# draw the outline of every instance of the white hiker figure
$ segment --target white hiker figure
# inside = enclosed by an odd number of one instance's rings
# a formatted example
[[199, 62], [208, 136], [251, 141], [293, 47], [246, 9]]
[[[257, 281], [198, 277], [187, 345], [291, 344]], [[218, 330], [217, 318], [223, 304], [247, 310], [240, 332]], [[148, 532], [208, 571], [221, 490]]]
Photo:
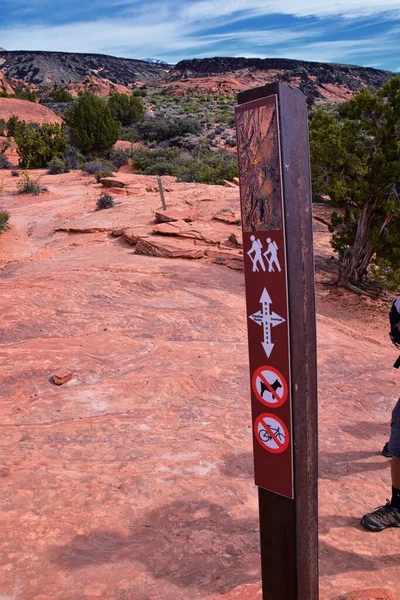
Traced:
[[259, 264], [264, 272], [266, 272], [266, 269], [261, 250], [262, 250], [262, 242], [253, 235], [249, 238], [252, 242], [252, 247], [247, 253], [252, 261], [253, 265], [253, 272], [258, 272], [259, 270], [257, 265]]
[[264, 256], [268, 262], [268, 272], [275, 272], [274, 265], [279, 272], [281, 272], [281, 268], [277, 254], [278, 248], [276, 242], [271, 240], [271, 238], [267, 238], [268, 247], [265, 253], [264, 251]]

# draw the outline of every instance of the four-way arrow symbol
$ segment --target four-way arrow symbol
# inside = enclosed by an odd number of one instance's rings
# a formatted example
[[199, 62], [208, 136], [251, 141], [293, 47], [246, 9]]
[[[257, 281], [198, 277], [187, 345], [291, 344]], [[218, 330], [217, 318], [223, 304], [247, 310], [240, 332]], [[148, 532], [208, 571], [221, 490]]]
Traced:
[[281, 324], [285, 322], [285, 320], [274, 312], [271, 312], [271, 308], [272, 300], [266, 288], [264, 290], [261, 296], [260, 301], [263, 309], [248, 317], [263, 328], [263, 335], [264, 339], [262, 343], [263, 348], [268, 358], [270, 357], [274, 347], [271, 337], [271, 328]]

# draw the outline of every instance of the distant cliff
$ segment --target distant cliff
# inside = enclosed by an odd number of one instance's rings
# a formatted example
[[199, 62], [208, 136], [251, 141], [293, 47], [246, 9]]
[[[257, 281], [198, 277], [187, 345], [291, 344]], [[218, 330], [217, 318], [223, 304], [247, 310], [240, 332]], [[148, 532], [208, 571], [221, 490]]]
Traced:
[[243, 76], [243, 72], [254, 73], [260, 71], [266, 72], [270, 71], [277, 72], [274, 79], [280, 79], [287, 82], [295, 82], [307, 96], [323, 97], [319, 86], [332, 85], [345, 88], [354, 93], [364, 87], [380, 87], [394, 74], [390, 72], [371, 68], [348, 65], [323, 63], [279, 58], [262, 59], [254, 58], [242, 58], [216, 57], [214, 58], [184, 60], [176, 64], [167, 75], [167, 80], [172, 82], [186, 79], [210, 77], [225, 75], [238, 75]]
[[88, 54], [57, 52], [27, 51], [1, 51], [0, 56], [0, 69], [6, 77], [20, 80], [38, 85], [50, 85], [55, 83], [60, 84], [79, 81], [86, 76], [94, 76], [107, 79], [114, 83], [125, 85], [138, 81], [148, 82], [163, 77], [169, 69], [168, 65], [156, 64], [140, 60], [121, 58], [98, 54]]

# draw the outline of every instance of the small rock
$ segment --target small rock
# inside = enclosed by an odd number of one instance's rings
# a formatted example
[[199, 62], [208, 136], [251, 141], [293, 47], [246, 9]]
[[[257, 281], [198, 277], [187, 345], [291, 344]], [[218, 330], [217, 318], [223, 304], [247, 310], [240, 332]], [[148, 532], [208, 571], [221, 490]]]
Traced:
[[237, 186], [241, 185], [240, 184], [239, 178], [238, 177], [234, 177], [233, 179], [233, 183]]
[[237, 188], [237, 184], [230, 182], [232, 181], [224, 180], [224, 186], [227, 187], [233, 188]]
[[127, 229], [123, 230], [121, 234], [122, 238], [131, 245], [136, 245], [138, 242], [140, 238], [131, 227]]
[[61, 369], [55, 373], [52, 377], [52, 380], [55, 385], [62, 385], [68, 382], [72, 377], [72, 373], [70, 370], [66, 369]]
[[121, 237], [123, 234], [123, 230], [119, 229], [116, 229], [112, 230], [110, 235], [113, 237]]
[[156, 211], [155, 214], [155, 223], [159, 224], [166, 223], [170, 223], [175, 222], [180, 220], [184, 221], [188, 223], [193, 221], [193, 215], [186, 213], [186, 214], [179, 212], [173, 213], [175, 212], [170, 212], [164, 213], [166, 212]]
[[100, 179], [100, 183], [104, 186], [102, 187], [111, 188], [124, 188], [126, 184], [123, 182], [114, 178], [104, 178]]
[[227, 210], [221, 210], [220, 212], [213, 216], [213, 219], [222, 222], [233, 225], [239, 225], [241, 222], [241, 218], [240, 214], [235, 212], [235, 211], [229, 209]]
[[389, 590], [381, 588], [374, 588], [370, 589], [358, 590], [344, 594], [334, 600], [397, 600], [394, 594]]
[[228, 239], [232, 244], [235, 248], [243, 248], [243, 241], [240, 235], [240, 239], [235, 233], [230, 234], [230, 235]]

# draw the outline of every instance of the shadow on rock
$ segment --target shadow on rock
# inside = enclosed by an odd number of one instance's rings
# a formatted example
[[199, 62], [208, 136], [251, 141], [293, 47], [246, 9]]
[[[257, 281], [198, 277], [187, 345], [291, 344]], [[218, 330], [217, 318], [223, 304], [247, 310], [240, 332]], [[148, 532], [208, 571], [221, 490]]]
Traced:
[[[386, 469], [390, 467], [390, 461], [381, 457], [374, 453], [362, 451], [349, 451], [341, 453], [331, 453], [321, 452], [319, 455], [319, 475], [320, 479], [337, 480], [356, 473], [366, 473]], [[371, 457], [376, 460], [370, 462]]]
[[182, 587], [197, 587], [212, 592], [226, 593], [243, 584], [257, 582], [260, 576], [259, 569], [259, 553], [258, 524], [256, 520], [244, 519], [234, 519], [219, 505], [203, 501], [175, 501], [147, 514], [138, 522], [129, 524], [130, 535], [124, 536], [116, 532], [97, 530], [88, 535], [74, 537], [67, 546], [53, 549], [52, 560], [65, 569], [73, 570], [93, 565], [127, 562], [137, 562], [144, 566], [157, 579], [167, 579], [170, 583]]
[[[390, 433], [390, 423], [381, 423], [361, 422], [363, 421], [352, 424], [340, 425], [341, 430], [345, 432], [358, 439], [364, 440], [377, 436], [385, 436], [388, 440]], [[382, 448], [378, 445], [375, 452], [380, 453]], [[394, 399], [393, 404], [393, 408], [396, 402]]]
[[321, 577], [331, 577], [342, 573], [351, 572], [362, 572], [360, 571], [370, 572], [375, 570], [380, 571], [385, 568], [394, 567], [398, 567], [400, 563], [400, 558], [398, 553], [386, 556], [378, 555], [375, 557], [367, 556], [353, 552], [339, 549], [331, 545], [324, 541], [320, 541], [319, 548], [319, 553], [320, 573]]
[[360, 518], [356, 518], [351, 515], [331, 515], [327, 516], [319, 516], [319, 531], [320, 535], [328, 535], [331, 529], [346, 528], [358, 528], [360, 525]]
[[245, 479], [254, 477], [254, 467], [253, 454], [249, 451], [244, 453], [233, 453], [225, 455], [223, 460], [220, 465], [220, 471], [222, 475], [237, 479]]

